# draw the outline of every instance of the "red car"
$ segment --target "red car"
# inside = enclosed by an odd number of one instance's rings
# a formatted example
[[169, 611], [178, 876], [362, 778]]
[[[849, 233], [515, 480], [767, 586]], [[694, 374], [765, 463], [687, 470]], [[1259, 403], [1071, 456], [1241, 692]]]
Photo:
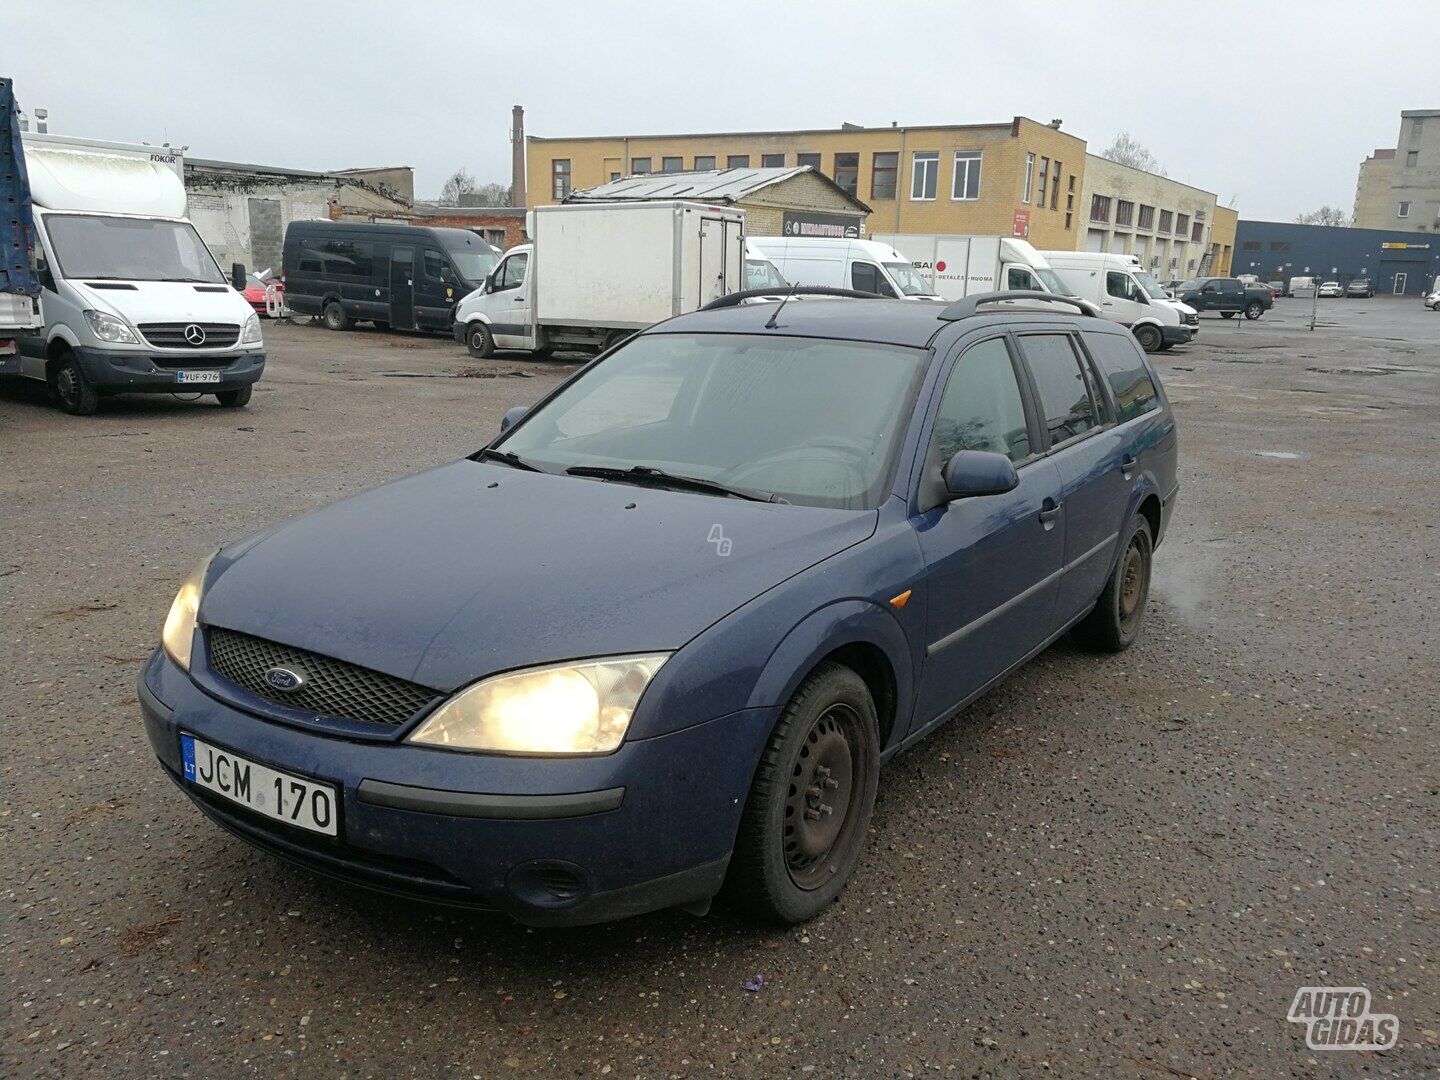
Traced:
[[247, 283], [243, 293], [244, 298], [261, 317], [267, 317], [266, 291], [268, 286], [274, 286], [279, 293], [279, 297], [283, 303], [284, 285], [280, 279], [272, 277], [262, 278], [259, 274], [252, 273], [247, 276]]

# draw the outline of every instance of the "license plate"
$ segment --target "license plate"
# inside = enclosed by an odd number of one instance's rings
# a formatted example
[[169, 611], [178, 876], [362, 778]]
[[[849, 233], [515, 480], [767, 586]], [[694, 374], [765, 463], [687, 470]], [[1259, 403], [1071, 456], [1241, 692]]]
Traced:
[[191, 735], [182, 733], [180, 737], [184, 779], [268, 818], [329, 836], [338, 836], [337, 799], [334, 787], [273, 769], [211, 745]]
[[176, 372], [176, 382], [183, 384], [206, 383], [217, 383], [221, 381], [220, 372], [216, 370], [188, 371], [181, 370]]

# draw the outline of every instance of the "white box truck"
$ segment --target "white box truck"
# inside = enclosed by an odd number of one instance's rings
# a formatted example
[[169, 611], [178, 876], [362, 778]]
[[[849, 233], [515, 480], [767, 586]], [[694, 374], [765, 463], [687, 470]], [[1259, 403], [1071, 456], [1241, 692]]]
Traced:
[[454, 335], [477, 357], [489, 356], [496, 348], [542, 352], [554, 348], [603, 349], [656, 322], [698, 309], [716, 298], [745, 289], [745, 218], [742, 210], [681, 201], [600, 204], [585, 203], [538, 207], [527, 215], [528, 242], [509, 249], [481, 288], [464, 297], [456, 308]]
[[1129, 328], [1145, 352], [1152, 353], [1190, 342], [1199, 332], [1198, 314], [1194, 308], [1170, 297], [1157, 279], [1141, 266], [1136, 255], [1069, 251], [1044, 251], [1044, 256], [1070, 293], [1097, 305], [1102, 315]]
[[925, 283], [929, 291], [947, 300], [957, 300], [973, 294], [1001, 291], [1026, 290], [1064, 294], [1068, 291], [1055, 276], [1043, 255], [1025, 240], [1008, 237], [922, 234], [874, 234], [873, 240], [898, 248]]
[[22, 139], [33, 204], [36, 273], [46, 323], [38, 333], [20, 337], [22, 375], [46, 382], [61, 407], [73, 414], [94, 413], [100, 396], [118, 393], [213, 393], [224, 406], [245, 406], [265, 364], [259, 317], [231, 284], [187, 217], [181, 155], [167, 148], [93, 141], [27, 132]]

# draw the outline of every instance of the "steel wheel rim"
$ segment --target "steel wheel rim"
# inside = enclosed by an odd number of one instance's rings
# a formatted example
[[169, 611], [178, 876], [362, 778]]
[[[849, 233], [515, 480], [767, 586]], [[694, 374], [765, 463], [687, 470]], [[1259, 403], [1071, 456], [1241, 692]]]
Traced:
[[1129, 628], [1136, 622], [1143, 606], [1148, 587], [1145, 556], [1140, 538], [1136, 536], [1127, 548], [1121, 569], [1119, 606], [1122, 626]]
[[822, 887], [839, 868], [837, 858], [847, 850], [855, 829], [866, 766], [864, 744], [859, 737], [862, 723], [857, 712], [847, 704], [835, 703], [828, 707], [812, 724], [792, 764], [784, 807], [783, 848], [787, 871], [794, 885], [807, 891]]
[[73, 366], [66, 364], [57, 372], [56, 381], [56, 389], [62, 401], [68, 405], [74, 404], [78, 400], [79, 392], [78, 378]]

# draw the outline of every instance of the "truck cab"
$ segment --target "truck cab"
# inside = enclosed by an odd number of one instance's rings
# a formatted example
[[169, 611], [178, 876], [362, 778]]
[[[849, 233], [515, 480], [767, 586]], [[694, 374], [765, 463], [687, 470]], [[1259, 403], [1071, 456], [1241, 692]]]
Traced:
[[1047, 251], [1044, 255], [1071, 293], [1097, 304], [1105, 317], [1129, 328], [1145, 351], [1152, 353], [1190, 342], [1198, 333], [1198, 314], [1195, 309], [1170, 297], [1160, 282], [1141, 266], [1135, 256], [1110, 253]]

